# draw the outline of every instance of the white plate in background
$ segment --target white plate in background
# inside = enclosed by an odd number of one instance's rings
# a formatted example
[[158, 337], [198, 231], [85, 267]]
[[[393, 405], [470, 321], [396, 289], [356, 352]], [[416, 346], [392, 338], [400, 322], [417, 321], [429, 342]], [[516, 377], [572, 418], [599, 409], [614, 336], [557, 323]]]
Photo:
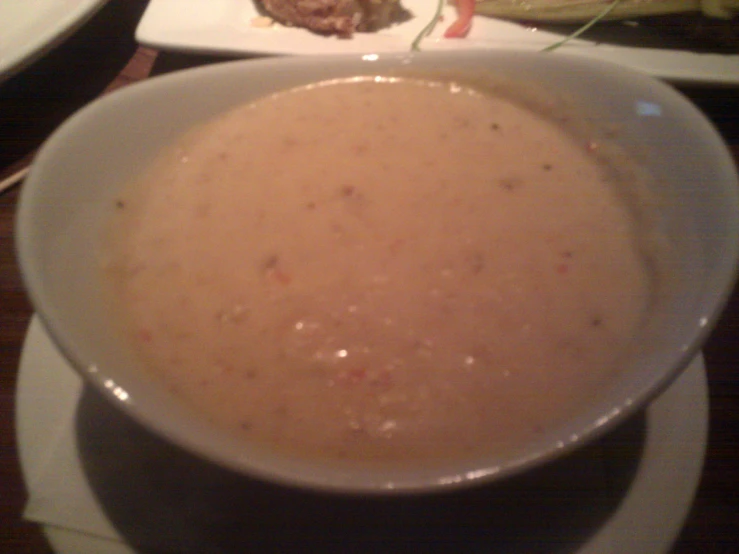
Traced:
[[15, 73], [60, 42], [90, 18], [107, 0], [0, 0], [0, 82]]
[[[141, 43], [155, 48], [202, 53], [235, 55], [258, 54], [277, 54], [382, 53], [408, 51], [412, 41], [433, 16], [436, 3], [432, 0], [403, 0], [403, 5], [415, 15], [409, 21], [372, 33], [358, 33], [351, 39], [321, 36], [302, 29], [275, 25], [269, 28], [254, 27], [252, 21], [258, 14], [253, 0], [151, 0], [136, 32], [136, 38]], [[709, 54], [670, 49], [621, 46], [578, 40], [568, 44], [558, 51], [615, 62], [672, 81], [739, 85], [739, 55]], [[529, 28], [518, 24], [477, 16], [470, 34], [466, 39], [443, 39], [443, 30], [456, 18], [453, 6], [445, 6], [444, 19], [421, 45], [424, 50], [453, 49], [510, 49], [539, 50], [562, 39], [561, 35]]]

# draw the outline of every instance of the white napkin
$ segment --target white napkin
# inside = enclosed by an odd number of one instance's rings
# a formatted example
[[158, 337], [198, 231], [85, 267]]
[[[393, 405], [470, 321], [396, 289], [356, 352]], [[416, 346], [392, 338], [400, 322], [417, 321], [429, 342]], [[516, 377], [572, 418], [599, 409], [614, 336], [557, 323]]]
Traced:
[[36, 317], [30, 325], [22, 359], [18, 390], [18, 426], [21, 455], [30, 496], [23, 514], [24, 518], [41, 523], [79, 531], [109, 539], [120, 540], [118, 533], [103, 513], [85, 477], [78, 454], [74, 428], [76, 408], [83, 389], [82, 380], [67, 364], [48, 337]]
[[[240, 478], [200, 461], [149, 434], [105, 402], [97, 393], [90, 394], [53, 346], [37, 320], [32, 321], [22, 359], [18, 391], [18, 425], [21, 459], [30, 493], [24, 516], [50, 530], [62, 528], [87, 534], [91, 540], [132, 540], [141, 547], [202, 554], [265, 549], [298, 549], [301, 541], [315, 541], [322, 552], [342, 550], [329, 541], [374, 540], [364, 525], [346, 517], [345, 512], [372, 519], [379, 534], [384, 527], [391, 530], [379, 541], [396, 539], [395, 521], [375, 513], [386, 508], [332, 498], [324, 499]], [[616, 431], [614, 439], [582, 449], [565, 461], [558, 462], [509, 485], [507, 481], [491, 493], [471, 491], [465, 499], [438, 503], [411, 500], [412, 506], [389, 514], [401, 519], [410, 541], [423, 541], [445, 523], [436, 512], [455, 517], [456, 512], [486, 513], [487, 521], [458, 519], [462, 535], [441, 531], [440, 540], [489, 541], [492, 533], [510, 540], [495, 551], [520, 554], [520, 535], [534, 535], [524, 550], [534, 553], [538, 536], [556, 551], [581, 554], [652, 554], [667, 550], [687, 512], [700, 474], [707, 432], [706, 382], [701, 359], [697, 360], [665, 395], [655, 402], [641, 421]], [[560, 537], [545, 529], [549, 527], [571, 528]], [[633, 451], [635, 437], [643, 439], [641, 456]], [[367, 551], [388, 551], [381, 541]], [[106, 515], [106, 509], [121, 530], [117, 530]], [[591, 519], [596, 523], [579, 525], [579, 519]], [[104, 547], [84, 552], [106, 552]], [[324, 529], [312, 535], [312, 526]]]
[[120, 540], [118, 533], [103, 513], [83, 473], [77, 454], [76, 443], [71, 425], [65, 425], [57, 443], [52, 449], [49, 464], [41, 476], [31, 487], [31, 494], [23, 515], [27, 519], [38, 522], [87, 533], [109, 539]]

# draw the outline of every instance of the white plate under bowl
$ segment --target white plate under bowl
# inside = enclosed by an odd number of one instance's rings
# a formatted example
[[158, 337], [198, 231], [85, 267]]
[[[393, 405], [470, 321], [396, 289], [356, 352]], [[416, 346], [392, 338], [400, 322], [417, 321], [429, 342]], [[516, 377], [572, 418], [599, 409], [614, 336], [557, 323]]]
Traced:
[[[252, 54], [312, 54], [383, 53], [408, 51], [413, 40], [427, 23], [432, 20], [436, 3], [431, 0], [403, 0], [403, 5], [413, 13], [413, 19], [374, 33], [357, 33], [350, 39], [320, 36], [303, 29], [276, 25], [269, 28], [255, 27], [252, 22], [258, 14], [253, 0], [151, 0], [136, 31], [136, 38], [140, 43], [157, 48], [202, 53], [239, 55]], [[694, 82], [710, 84], [739, 84], [739, 55], [698, 53], [659, 47], [620, 46], [576, 39], [559, 50], [564, 52], [618, 63], [657, 77], [679, 82]], [[507, 50], [540, 50], [560, 40], [563, 36], [511, 22], [477, 16], [469, 36], [464, 39], [443, 39], [443, 30], [455, 19], [455, 8], [447, 5], [443, 10], [444, 19], [421, 45], [423, 50], [488, 49]]]
[[[29, 328], [21, 358], [17, 392], [16, 419], [21, 466], [33, 501], [35, 494], [42, 496], [47, 504], [46, 514], [55, 513], [62, 515], [33, 518], [41, 524], [54, 550], [60, 554], [135, 554], [135, 550], [121, 540], [97, 503], [89, 482], [85, 480], [73, 434], [63, 435], [74, 419], [83, 390], [82, 381], [54, 347], [38, 319], [34, 317]], [[667, 552], [677, 536], [694, 497], [702, 469], [708, 431], [708, 393], [703, 359], [699, 355], [675, 382], [646, 409], [644, 443], [632, 478], [616, 510], [581, 543], [566, 551], [570, 554], [661, 554]], [[60, 438], [69, 441], [62, 450], [70, 452], [69, 467], [75, 469], [56, 480], [48, 478], [50, 453], [58, 450]], [[43, 484], [70, 478], [75, 473], [78, 477], [78, 494], [66, 492], [66, 496], [75, 496], [72, 503], [63, 494], [37, 490]], [[182, 483], [178, 496], [187, 497], [188, 484]], [[560, 461], [564, 472], [577, 470]], [[59, 485], [59, 491], [69, 490], [69, 482]], [[609, 459], [592, 462], [609, 464]], [[526, 517], [537, 518], [533, 512]]]
[[0, 82], [18, 71], [60, 42], [90, 18], [108, 0], [0, 0]]

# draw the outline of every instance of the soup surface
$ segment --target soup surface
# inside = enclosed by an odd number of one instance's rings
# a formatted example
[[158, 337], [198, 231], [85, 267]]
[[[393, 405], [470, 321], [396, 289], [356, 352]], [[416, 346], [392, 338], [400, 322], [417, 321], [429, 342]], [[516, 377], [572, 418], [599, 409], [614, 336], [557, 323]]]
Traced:
[[188, 133], [162, 153], [142, 177], [123, 191], [113, 210], [102, 271], [128, 335], [148, 369], [186, 403], [218, 425], [256, 444], [301, 456], [374, 463], [453, 459], [492, 451], [511, 453], [566, 418], [606, 382], [646, 316], [653, 282], [640, 244], [639, 225], [620, 197], [612, 172], [593, 153], [593, 145], [570, 134], [549, 118], [504, 97], [486, 94], [451, 83], [375, 78], [326, 83], [289, 91], [238, 108]]

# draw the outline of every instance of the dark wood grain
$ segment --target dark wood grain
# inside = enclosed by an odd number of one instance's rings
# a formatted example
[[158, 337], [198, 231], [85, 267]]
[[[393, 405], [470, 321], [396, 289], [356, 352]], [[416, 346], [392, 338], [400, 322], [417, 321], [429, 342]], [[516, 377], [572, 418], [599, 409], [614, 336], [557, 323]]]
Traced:
[[[0, 179], [27, 165], [40, 144], [63, 119], [100, 94], [145, 78], [151, 73], [161, 73], [216, 61], [220, 58], [161, 54], [135, 45], [132, 38], [135, 25], [145, 5], [145, 0], [112, 0], [82, 29], [56, 50], [8, 82], [0, 84]], [[711, 406], [710, 437], [704, 473], [697, 497], [673, 554], [734, 554], [739, 552], [739, 291], [737, 287], [729, 302], [727, 308], [705, 347]], [[14, 399], [19, 354], [32, 310], [22, 288], [13, 248], [13, 222], [18, 193], [18, 188], [0, 195], [0, 552], [48, 554], [50, 550], [37, 526], [21, 519], [26, 492], [18, 464], [14, 426]], [[735, 157], [739, 160], [739, 90], [734, 88], [718, 89], [694, 87], [682, 89], [713, 121], [731, 147]]]
[[[156, 57], [156, 51], [138, 48], [133, 38], [133, 30], [145, 7], [147, 0], [111, 0], [81, 29], [61, 45], [26, 70], [0, 85], [0, 180], [28, 165], [39, 146], [64, 119], [101, 94], [147, 77]], [[19, 355], [32, 310], [23, 289], [14, 254], [13, 237], [14, 213], [19, 191], [17, 187], [0, 195], [0, 553], [47, 554], [52, 552], [38, 526], [22, 520], [21, 514], [27, 497], [18, 461], [14, 425], [15, 391]]]

